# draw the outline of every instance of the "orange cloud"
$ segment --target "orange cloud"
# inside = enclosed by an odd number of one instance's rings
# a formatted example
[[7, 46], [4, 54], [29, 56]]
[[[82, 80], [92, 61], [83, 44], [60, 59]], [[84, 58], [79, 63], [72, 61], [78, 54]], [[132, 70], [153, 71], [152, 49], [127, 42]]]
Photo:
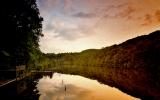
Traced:
[[152, 17], [154, 17], [150, 14], [146, 14], [144, 17], [143, 23], [140, 25], [145, 26], [149, 25], [153, 22]]
[[153, 23], [157, 23], [158, 22], [159, 24], [160, 20], [160, 10], [156, 10], [156, 12], [155, 10], [153, 14], [149, 14], [149, 13], [145, 15], [144, 14], [143, 23], [140, 25], [144, 26], [147, 26]]
[[158, 10], [155, 12], [155, 16], [158, 22], [160, 22], [160, 10]]
[[[107, 13], [103, 16], [106, 18], [125, 18], [129, 20], [129, 19], [133, 19], [133, 18], [132, 14], [137, 10], [131, 6], [127, 6], [124, 4], [123, 4], [116, 6], [112, 6], [112, 7], [111, 11], [113, 8], [116, 9], [116, 12], [113, 12], [111, 16], [111, 14], [106, 12]], [[114, 14], [113, 15], [113, 13], [114, 13]]]
[[128, 18], [134, 11], [135, 13], [135, 9], [133, 7], [129, 6], [121, 12], [119, 13], [119, 17], [127, 17]]

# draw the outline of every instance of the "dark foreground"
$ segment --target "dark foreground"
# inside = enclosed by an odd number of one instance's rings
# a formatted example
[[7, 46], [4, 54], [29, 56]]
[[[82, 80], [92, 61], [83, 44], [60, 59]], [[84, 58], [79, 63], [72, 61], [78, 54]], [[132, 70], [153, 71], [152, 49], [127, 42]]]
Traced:
[[38, 80], [44, 76], [48, 76], [52, 77], [53, 72], [32, 72], [32, 74], [31, 75], [24, 78], [18, 81], [14, 81], [8, 84], [1, 87], [0, 88], [0, 100], [37, 100], [39, 99], [39, 95], [37, 90], [36, 87]]
[[[89, 69], [78, 74], [80, 75], [91, 78], [91, 79], [95, 79], [110, 86], [112, 86], [118, 88], [122, 91], [126, 93], [135, 97], [140, 98], [143, 100], [159, 100], [160, 96], [157, 94], [159, 94], [158, 90], [153, 87], [147, 87], [149, 86], [147, 82], [146, 81], [142, 82], [141, 79], [142, 77], [146, 77], [142, 75], [141, 76], [136, 78], [136, 80], [133, 80], [133, 77], [138, 74], [137, 70], [136, 70], [132, 72], [133, 74], [129, 76], [125, 76], [123, 75], [125, 74], [127, 75], [127, 70], [123, 71], [118, 70], [114, 69], [107, 70], [107, 74], [106, 72], [102, 73], [102, 71], [106, 71], [102, 68], [100, 69], [98, 68], [94, 68], [94, 71], [93, 69]], [[4, 98], [0, 100], [12, 100], [10, 99], [19, 100], [38, 100], [40, 95], [38, 93], [38, 89], [37, 91], [36, 87], [38, 80], [44, 76], [48, 76], [52, 77], [53, 72], [37, 72], [39, 73], [33, 72], [31, 75], [21, 80], [13, 82], [0, 88], [0, 98]], [[58, 72], [66, 73], [75, 74], [79, 72], [74, 69], [70, 69], [69, 72], [63, 72], [63, 71], [59, 69], [59, 70], [57, 69]], [[119, 81], [124, 84], [119, 84], [119, 83], [114, 81], [115, 76], [113, 74], [114, 73], [116, 73], [116, 77], [119, 76]], [[68, 67], [62, 67], [62, 69], [66, 69]], [[150, 93], [154, 95], [146, 95], [149, 93]], [[98, 73], [92, 73], [96, 71]], [[142, 91], [146, 90], [146, 92], [144, 92]], [[142, 70], [141, 72], [143, 73]], [[128, 87], [126, 88], [123, 87]], [[138, 91], [135, 90], [140, 90]], [[123, 78], [123, 82], [122, 80]]]

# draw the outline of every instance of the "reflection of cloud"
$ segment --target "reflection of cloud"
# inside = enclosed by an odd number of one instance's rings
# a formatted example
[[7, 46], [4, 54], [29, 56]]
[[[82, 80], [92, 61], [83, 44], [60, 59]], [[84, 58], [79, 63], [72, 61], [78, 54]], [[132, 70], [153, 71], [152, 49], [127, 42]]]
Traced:
[[80, 12], [78, 13], [77, 13], [73, 15], [74, 17], [87, 18], [91, 18], [97, 16], [93, 13], [88, 13]]
[[[90, 91], [76, 86], [69, 84], [65, 85], [67, 89], [65, 93], [65, 87], [63, 86], [55, 87], [57, 89], [53, 89], [54, 85], [53, 83], [52, 86], [53, 87], [50, 87], [50, 89], [47, 91], [45, 91], [41, 89], [40, 91], [41, 93], [40, 100], [77, 100], [77, 98], [83, 98], [83, 96], [86, 96], [89, 92], [90, 94]], [[46, 84], [42, 84], [45, 85], [46, 87]], [[61, 85], [61, 83], [58, 84]]]
[[[114, 88], [112, 88], [103, 84], [98, 83], [96, 80], [92, 80], [87, 78], [75, 75], [70, 75], [64, 74], [54, 73], [52, 78], [46, 77], [42, 77], [44, 78], [40, 79], [37, 85], [37, 88], [39, 92], [40, 96], [39, 100], [120, 100], [133, 100], [137, 98], [135, 98], [130, 96]], [[66, 86], [66, 90], [65, 88]], [[139, 100], [138, 98], [137, 100]]]
[[[41, 94], [40, 99], [41, 100], [80, 100], [80, 98], [82, 98], [88, 95], [91, 91], [87, 90], [89, 89], [83, 89], [85, 88], [78, 87], [72, 84], [62, 83], [62, 79], [63, 80], [61, 76], [59, 75], [61, 74], [56, 74], [52, 77], [55, 79], [52, 80], [48, 78], [50, 77], [44, 77], [41, 79], [40, 79], [38, 84], [37, 87], [39, 91], [39, 94]], [[66, 86], [66, 90], [65, 92], [65, 88]]]

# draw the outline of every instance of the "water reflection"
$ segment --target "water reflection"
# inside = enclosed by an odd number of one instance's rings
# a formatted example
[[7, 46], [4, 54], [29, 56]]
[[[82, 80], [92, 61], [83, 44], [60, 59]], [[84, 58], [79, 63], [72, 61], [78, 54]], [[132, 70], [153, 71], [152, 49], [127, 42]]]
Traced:
[[40, 95], [39, 100], [140, 100], [124, 93], [115, 88], [113, 88], [103, 84], [101, 84], [95, 80], [92, 80], [81, 76], [73, 75], [62, 74], [58, 73], [54, 73], [52, 78], [46, 77], [41, 78], [36, 86], [38, 90]]

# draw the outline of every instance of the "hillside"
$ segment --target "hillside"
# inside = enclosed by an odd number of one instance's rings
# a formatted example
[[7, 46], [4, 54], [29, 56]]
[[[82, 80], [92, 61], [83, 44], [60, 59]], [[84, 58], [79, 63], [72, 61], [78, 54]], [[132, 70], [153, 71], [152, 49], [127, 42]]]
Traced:
[[160, 98], [160, 60], [160, 31], [156, 31], [154, 32], [153, 32], [148, 35], [139, 36], [135, 38], [126, 41], [118, 45], [115, 45], [101, 49], [91, 49], [83, 51], [79, 53], [73, 53], [51, 54], [46, 54], [39, 58], [39, 63], [37, 68], [40, 69], [48, 69], [64, 73], [78, 74], [99, 80], [99, 81], [118, 88], [125, 92], [137, 97], [139, 97], [143, 99], [156, 99]]

